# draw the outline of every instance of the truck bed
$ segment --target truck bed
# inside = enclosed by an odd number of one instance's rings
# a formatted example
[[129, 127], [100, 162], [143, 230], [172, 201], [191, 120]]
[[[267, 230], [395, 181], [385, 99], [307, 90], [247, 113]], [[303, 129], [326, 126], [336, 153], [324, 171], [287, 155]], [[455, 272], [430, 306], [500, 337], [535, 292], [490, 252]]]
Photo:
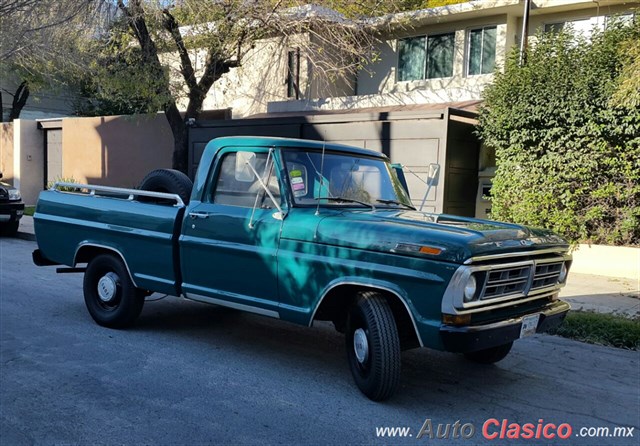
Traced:
[[[43, 257], [52, 262], [73, 267], [83, 263], [83, 251], [101, 249], [119, 254], [125, 262], [134, 283], [139, 288], [169, 294], [178, 294], [179, 273], [177, 267], [179, 226], [184, 212], [184, 203], [175, 195], [97, 186], [57, 184], [53, 189], [41, 193], [34, 216], [34, 224], [39, 249]], [[174, 201], [175, 205], [137, 201], [140, 196], [161, 198]], [[57, 186], [74, 188], [73, 192], [58, 190]]]

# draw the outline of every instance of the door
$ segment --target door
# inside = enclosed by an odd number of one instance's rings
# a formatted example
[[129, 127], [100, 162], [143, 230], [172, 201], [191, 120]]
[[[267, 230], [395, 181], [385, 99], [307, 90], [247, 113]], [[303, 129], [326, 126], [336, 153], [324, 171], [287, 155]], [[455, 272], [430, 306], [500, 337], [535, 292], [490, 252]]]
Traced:
[[253, 153], [251, 161], [253, 170], [247, 171], [243, 165], [246, 161], [234, 151], [222, 152], [206, 188], [201, 202], [189, 208], [184, 224], [180, 243], [183, 278], [183, 291], [188, 298], [232, 307], [276, 317], [278, 313], [277, 253], [282, 222], [282, 217], [254, 174], [259, 174], [278, 203], [280, 199], [280, 189], [274, 171], [274, 161], [268, 150], [248, 149]]
[[46, 129], [46, 146], [45, 177], [45, 189], [54, 183], [54, 182], [62, 180], [62, 129]]

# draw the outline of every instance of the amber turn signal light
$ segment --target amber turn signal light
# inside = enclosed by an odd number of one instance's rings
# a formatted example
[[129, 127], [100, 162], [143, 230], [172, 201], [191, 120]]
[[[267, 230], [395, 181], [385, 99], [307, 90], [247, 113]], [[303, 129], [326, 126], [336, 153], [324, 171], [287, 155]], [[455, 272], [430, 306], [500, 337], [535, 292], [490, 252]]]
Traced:
[[469, 314], [464, 315], [460, 315], [442, 314], [442, 320], [443, 324], [450, 325], [457, 325], [455, 326], [464, 325], [469, 325], [471, 321], [471, 315]]

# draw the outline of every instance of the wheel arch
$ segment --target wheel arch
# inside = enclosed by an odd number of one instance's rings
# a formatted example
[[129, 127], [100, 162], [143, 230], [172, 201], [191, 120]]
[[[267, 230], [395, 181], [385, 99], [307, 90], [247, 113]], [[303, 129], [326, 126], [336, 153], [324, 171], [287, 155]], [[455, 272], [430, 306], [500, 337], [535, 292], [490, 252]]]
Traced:
[[391, 284], [364, 282], [357, 280], [347, 279], [333, 282], [325, 289], [312, 314], [309, 324], [311, 326], [314, 320], [331, 320], [340, 332], [341, 317], [345, 318], [349, 308], [354, 301], [357, 293], [361, 291], [375, 291], [381, 294], [387, 301], [392, 311], [401, 336], [401, 342], [404, 349], [424, 346], [414, 318], [406, 299], [399, 290], [395, 289]]
[[137, 287], [137, 285], [125, 258], [121, 251], [116, 248], [109, 246], [87, 242], [79, 245], [74, 255], [73, 265], [74, 267], [78, 264], [85, 263], [89, 263], [94, 258], [102, 254], [115, 254], [123, 263], [126, 269], [130, 279], [134, 286]]

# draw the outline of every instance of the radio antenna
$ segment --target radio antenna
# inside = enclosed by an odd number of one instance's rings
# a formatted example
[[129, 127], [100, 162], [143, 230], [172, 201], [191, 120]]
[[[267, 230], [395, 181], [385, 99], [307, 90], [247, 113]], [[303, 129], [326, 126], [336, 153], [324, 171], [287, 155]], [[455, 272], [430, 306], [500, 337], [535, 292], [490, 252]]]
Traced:
[[319, 215], [320, 203], [324, 182], [323, 170], [324, 166], [325, 152], [326, 141], [323, 140], [322, 153], [321, 159], [320, 178], [320, 182], [318, 194], [318, 199], [317, 208], [315, 214], [317, 216]]

